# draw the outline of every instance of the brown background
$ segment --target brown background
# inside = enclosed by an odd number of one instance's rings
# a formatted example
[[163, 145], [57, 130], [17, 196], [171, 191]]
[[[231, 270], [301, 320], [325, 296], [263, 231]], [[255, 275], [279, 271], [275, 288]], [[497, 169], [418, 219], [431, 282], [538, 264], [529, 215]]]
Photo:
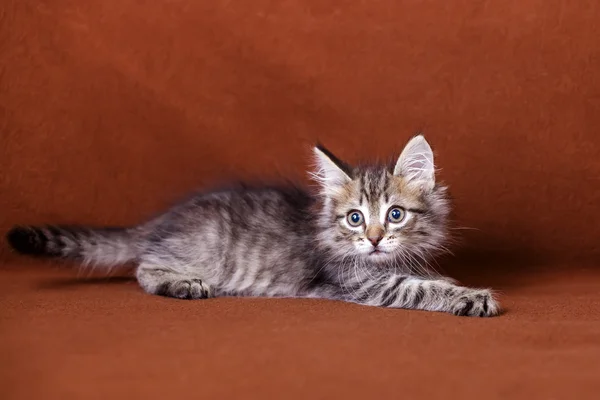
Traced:
[[596, 0], [416, 1], [380, 0], [362, 1], [316, 0], [266, 1], [5, 0], [0, 6], [0, 232], [17, 223], [131, 224], [144, 220], [191, 190], [233, 177], [305, 179], [310, 145], [318, 139], [347, 161], [396, 155], [411, 135], [421, 129], [433, 145], [442, 179], [450, 185], [455, 202], [455, 220], [463, 239], [456, 256], [441, 267], [470, 284], [490, 285], [502, 292], [507, 314], [491, 321], [466, 320], [438, 314], [368, 309], [331, 302], [227, 299], [189, 303], [145, 297], [132, 282], [122, 280], [81, 282], [74, 273], [15, 257], [2, 244], [1, 347], [0, 383], [10, 398], [74, 398], [212, 396], [251, 398], [292, 391], [299, 398], [394, 396], [474, 396], [540, 398], [568, 396], [576, 387], [581, 397], [598, 392], [600, 353], [599, 298], [600, 216], [600, 5]]

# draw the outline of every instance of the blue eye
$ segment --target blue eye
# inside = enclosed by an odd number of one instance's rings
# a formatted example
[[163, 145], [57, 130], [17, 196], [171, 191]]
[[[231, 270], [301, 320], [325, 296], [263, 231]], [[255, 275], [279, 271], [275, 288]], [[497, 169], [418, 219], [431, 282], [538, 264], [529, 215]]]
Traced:
[[393, 223], [398, 223], [404, 220], [406, 214], [404, 210], [402, 208], [398, 207], [394, 207], [392, 208], [391, 208], [388, 214], [388, 220]]
[[347, 220], [350, 226], [356, 227], [361, 225], [363, 222], [363, 216], [361, 212], [359, 211], [350, 211], [347, 216]]

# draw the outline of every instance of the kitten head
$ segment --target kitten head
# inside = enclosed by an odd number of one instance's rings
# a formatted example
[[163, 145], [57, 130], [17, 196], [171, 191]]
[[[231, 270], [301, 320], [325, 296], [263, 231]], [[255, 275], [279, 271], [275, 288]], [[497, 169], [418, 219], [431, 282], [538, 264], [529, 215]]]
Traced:
[[311, 174], [318, 181], [322, 207], [319, 217], [319, 243], [335, 257], [364, 260], [369, 263], [396, 266], [416, 266], [424, 263], [431, 253], [442, 248], [446, 237], [446, 223], [449, 207], [445, 188], [436, 184], [432, 149], [423, 136], [419, 135], [410, 140], [393, 166], [379, 165], [364, 167], [350, 167], [320, 145], [314, 148], [318, 172]]

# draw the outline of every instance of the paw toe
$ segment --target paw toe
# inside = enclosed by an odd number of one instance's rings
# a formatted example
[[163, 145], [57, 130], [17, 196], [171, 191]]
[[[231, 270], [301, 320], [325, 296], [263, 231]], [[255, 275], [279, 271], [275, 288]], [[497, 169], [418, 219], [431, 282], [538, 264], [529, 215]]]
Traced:
[[191, 298], [191, 282], [189, 281], [180, 281], [173, 283], [171, 287], [171, 293], [174, 297], [182, 299], [187, 299]]
[[469, 299], [468, 297], [464, 296], [465, 297], [461, 297], [455, 306], [453, 310], [453, 313], [458, 316], [465, 316], [469, 315], [472, 310], [474, 306], [474, 301]]
[[208, 286], [202, 282], [203, 281], [199, 279], [195, 279], [193, 280], [192, 280], [190, 288], [191, 298], [198, 299], [204, 298], [208, 298], [210, 294], [210, 290]]

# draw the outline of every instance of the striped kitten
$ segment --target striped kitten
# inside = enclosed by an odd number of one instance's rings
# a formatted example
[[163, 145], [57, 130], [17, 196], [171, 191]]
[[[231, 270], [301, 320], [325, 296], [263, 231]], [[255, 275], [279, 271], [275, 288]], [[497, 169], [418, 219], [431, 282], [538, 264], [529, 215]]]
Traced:
[[352, 168], [320, 146], [314, 149], [318, 170], [312, 174], [319, 184], [318, 194], [313, 195], [296, 188], [239, 188], [200, 194], [176, 206], [157, 218], [131, 228], [96, 228], [57, 226], [37, 227], [15, 227], [7, 235], [9, 243], [20, 253], [80, 260], [84, 263], [109, 267], [133, 261], [138, 264], [136, 275], [140, 285], [148, 293], [184, 299], [199, 299], [222, 296], [255, 296], [323, 298], [347, 301], [372, 306], [440, 311], [461, 315], [486, 317], [499, 314], [499, 306], [489, 290], [457, 286], [450, 279], [431, 276], [422, 268], [431, 254], [444, 246], [446, 217], [449, 209], [444, 187], [435, 183], [432, 150], [423, 136], [415, 136], [406, 146], [393, 168], [382, 165]]

